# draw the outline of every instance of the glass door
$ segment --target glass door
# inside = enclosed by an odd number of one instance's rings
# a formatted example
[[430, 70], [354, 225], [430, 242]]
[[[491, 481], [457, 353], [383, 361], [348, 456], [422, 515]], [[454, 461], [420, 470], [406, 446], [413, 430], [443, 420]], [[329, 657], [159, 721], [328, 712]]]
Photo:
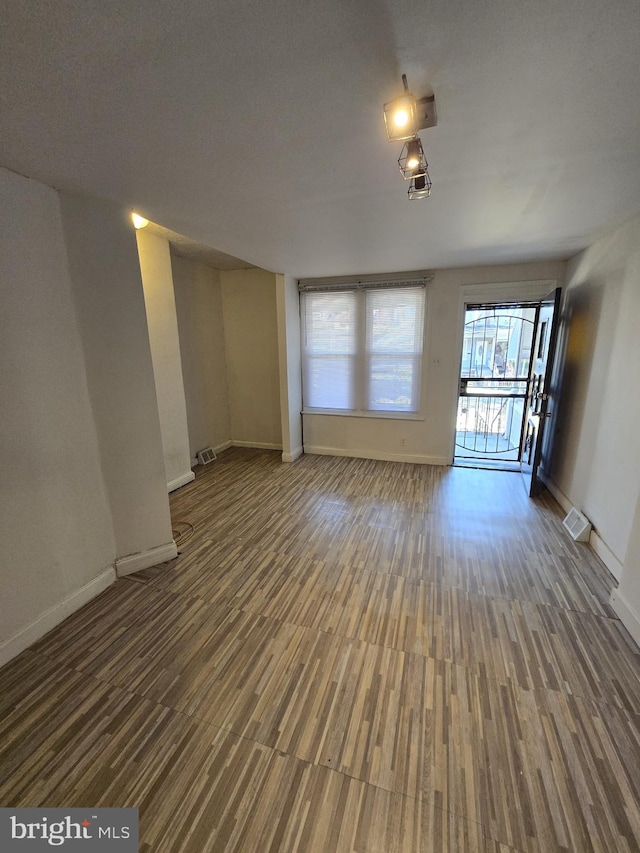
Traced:
[[455, 462], [460, 464], [483, 461], [494, 466], [499, 463], [519, 464], [525, 421], [533, 339], [539, 305], [534, 302], [493, 305], [470, 305], [466, 308], [456, 429]]

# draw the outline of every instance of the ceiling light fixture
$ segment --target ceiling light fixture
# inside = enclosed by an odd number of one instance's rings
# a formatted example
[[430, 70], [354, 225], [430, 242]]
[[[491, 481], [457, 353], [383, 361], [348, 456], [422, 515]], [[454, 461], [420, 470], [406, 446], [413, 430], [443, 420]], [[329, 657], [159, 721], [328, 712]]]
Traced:
[[415, 174], [412, 176], [408, 191], [408, 196], [409, 200], [415, 200], [429, 197], [431, 192], [432, 184], [428, 171], [426, 160], [425, 162], [425, 170], [420, 174]]
[[415, 137], [404, 144], [398, 163], [399, 167], [404, 179], [408, 180], [415, 176], [422, 174], [426, 171], [427, 163], [423, 147], [419, 137]]
[[141, 229], [147, 226], [149, 222], [149, 220], [138, 214], [134, 212], [132, 212], [131, 216], [134, 227], [137, 230]]
[[437, 122], [434, 95], [418, 99], [409, 91], [406, 75], [402, 74], [404, 93], [400, 96], [384, 105], [384, 118], [388, 141], [403, 141], [404, 143], [398, 162], [399, 167], [404, 179], [410, 181], [408, 195], [410, 200], [429, 197], [432, 185], [428, 172], [428, 166], [424, 150], [418, 135], [419, 130], [436, 126]]
[[420, 130], [429, 128], [437, 125], [437, 118], [435, 106], [435, 99], [433, 95], [417, 99], [409, 90], [406, 75], [402, 74], [402, 80], [405, 93], [384, 105], [384, 117], [388, 141], [404, 141], [413, 138]]
[[385, 104], [384, 109], [384, 117], [388, 141], [401, 141], [410, 139], [416, 135], [418, 128], [417, 102], [414, 95], [409, 92], [406, 75], [402, 74], [402, 79], [404, 87], [404, 94]]

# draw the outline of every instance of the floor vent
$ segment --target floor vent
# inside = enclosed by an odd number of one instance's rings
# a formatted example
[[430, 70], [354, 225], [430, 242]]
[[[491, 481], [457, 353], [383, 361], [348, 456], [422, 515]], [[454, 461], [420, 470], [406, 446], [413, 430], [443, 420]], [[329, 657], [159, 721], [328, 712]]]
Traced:
[[214, 449], [209, 447], [197, 452], [196, 456], [199, 464], [204, 465], [208, 464], [217, 458]]
[[568, 531], [575, 541], [584, 542], [588, 542], [591, 530], [591, 524], [584, 515], [573, 507], [563, 521], [563, 525]]

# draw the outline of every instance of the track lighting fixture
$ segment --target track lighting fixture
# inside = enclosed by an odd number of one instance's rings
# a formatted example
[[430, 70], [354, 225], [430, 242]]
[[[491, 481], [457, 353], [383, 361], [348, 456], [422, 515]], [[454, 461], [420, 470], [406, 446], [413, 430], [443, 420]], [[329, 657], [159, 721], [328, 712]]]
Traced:
[[418, 99], [409, 91], [406, 75], [402, 74], [402, 79], [404, 90], [403, 94], [384, 105], [384, 117], [388, 141], [403, 141], [404, 143], [398, 162], [399, 167], [404, 179], [410, 181], [408, 195], [410, 200], [429, 197], [432, 185], [428, 172], [428, 166], [422, 143], [418, 135], [419, 130], [435, 126], [437, 122], [434, 95]]

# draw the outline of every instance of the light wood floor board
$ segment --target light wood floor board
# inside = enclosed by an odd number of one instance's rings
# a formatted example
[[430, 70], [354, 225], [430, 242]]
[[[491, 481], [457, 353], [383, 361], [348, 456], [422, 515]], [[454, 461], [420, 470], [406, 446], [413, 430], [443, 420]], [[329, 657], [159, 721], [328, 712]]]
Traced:
[[230, 449], [171, 498], [172, 516], [196, 526], [176, 560], [121, 580], [0, 671], [0, 805], [135, 805], [141, 807], [142, 853], [220, 851], [399, 851], [599, 851], [640, 851], [640, 653], [607, 604], [613, 581], [590, 549], [565, 535], [561, 511], [548, 494], [530, 502], [517, 474], [310, 456], [284, 466], [275, 452]]

